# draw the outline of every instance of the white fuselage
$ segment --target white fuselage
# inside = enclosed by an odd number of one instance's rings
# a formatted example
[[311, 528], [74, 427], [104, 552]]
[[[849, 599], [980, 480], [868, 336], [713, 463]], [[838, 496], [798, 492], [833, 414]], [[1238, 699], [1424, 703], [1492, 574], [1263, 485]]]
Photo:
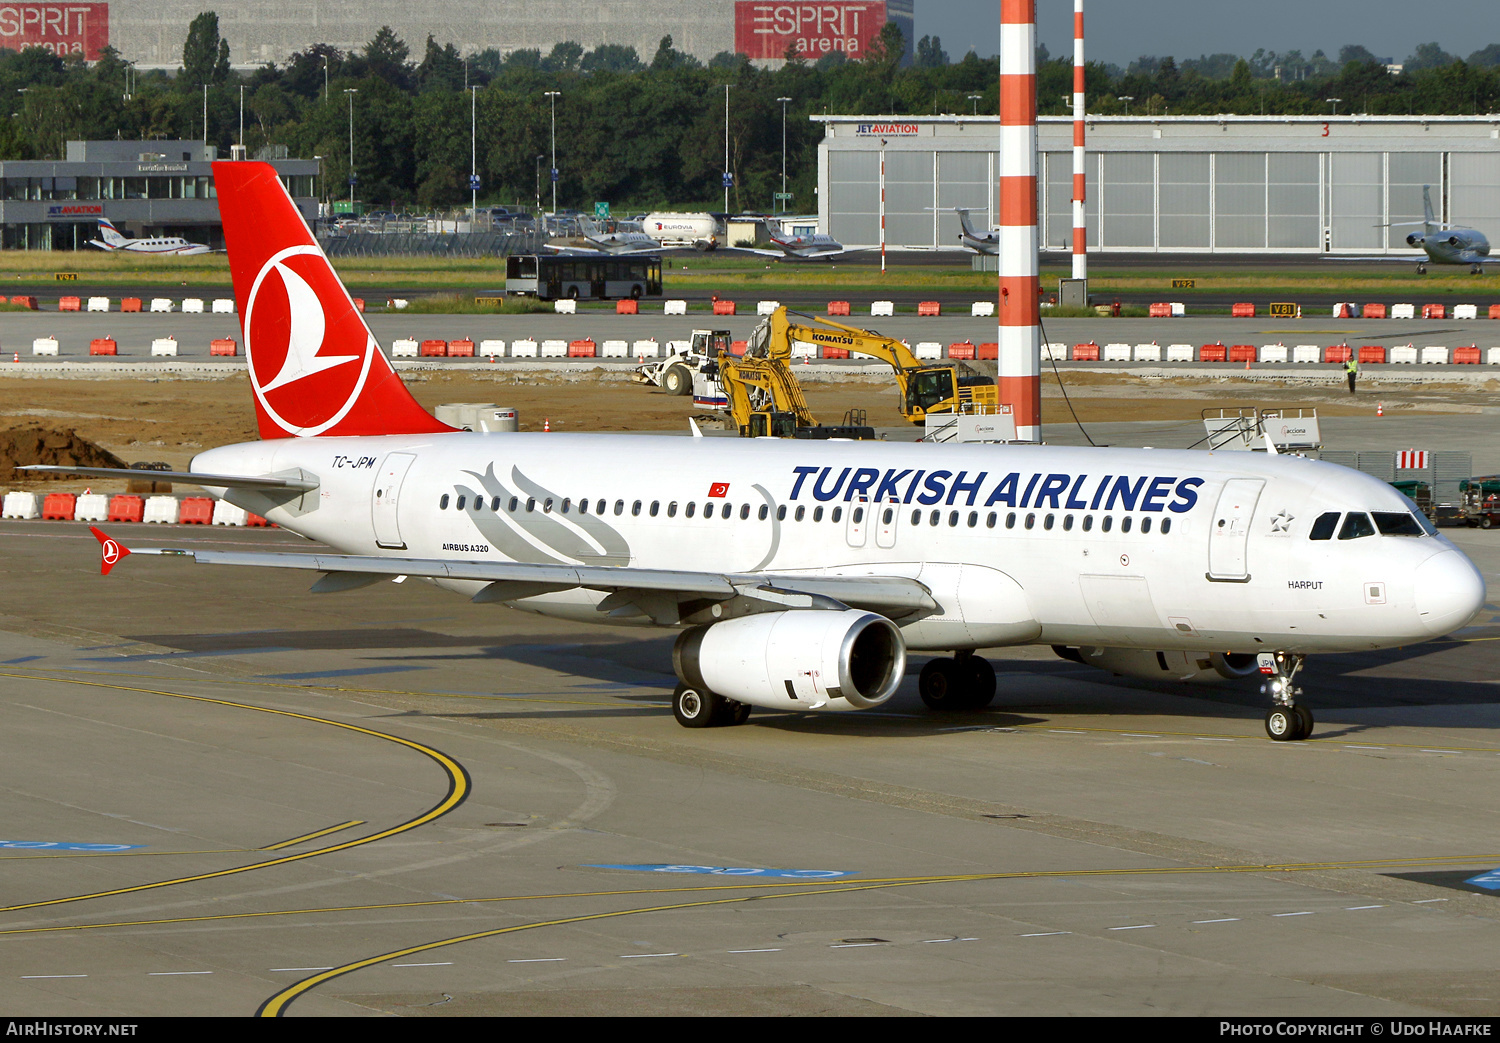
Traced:
[[[252, 492], [219, 493], [291, 530], [349, 554], [614, 566], [706, 572], [910, 577], [929, 588], [942, 611], [901, 627], [911, 649], [946, 650], [1032, 643], [1174, 650], [1328, 652], [1399, 646], [1445, 634], [1467, 622], [1484, 601], [1484, 578], [1448, 540], [1436, 535], [1309, 539], [1314, 520], [1331, 512], [1411, 513], [1412, 504], [1384, 482], [1342, 467], [1294, 457], [1232, 452], [721, 439], [664, 439], [647, 435], [443, 435], [281, 439], [211, 449], [193, 460], [194, 471], [264, 476], [300, 469], [321, 482], [318, 491], [279, 506]], [[605, 593], [577, 589], [522, 599], [517, 607], [570, 618], [621, 623], [597, 609]], [[444, 586], [472, 595], [484, 584], [442, 580]]]

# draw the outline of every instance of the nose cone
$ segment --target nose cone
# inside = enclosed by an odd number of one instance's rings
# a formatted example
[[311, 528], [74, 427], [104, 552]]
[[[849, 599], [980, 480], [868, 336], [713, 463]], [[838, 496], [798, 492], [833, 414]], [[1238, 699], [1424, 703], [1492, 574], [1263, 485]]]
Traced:
[[1433, 637], [1447, 634], [1467, 624], [1484, 604], [1486, 591], [1483, 575], [1467, 557], [1457, 550], [1445, 550], [1429, 558], [1417, 568], [1415, 576], [1415, 602], [1422, 627]]

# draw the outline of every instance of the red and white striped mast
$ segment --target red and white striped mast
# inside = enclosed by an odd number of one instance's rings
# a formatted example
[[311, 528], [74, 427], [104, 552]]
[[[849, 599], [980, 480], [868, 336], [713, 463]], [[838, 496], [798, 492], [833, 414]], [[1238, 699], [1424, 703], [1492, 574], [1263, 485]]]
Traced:
[[1035, 0], [1001, 0], [1000, 71], [999, 211], [998, 399], [1012, 408], [1018, 440], [1040, 442], [1040, 340], [1035, 52]]
[[1085, 204], [1086, 196], [1085, 150], [1085, 85], [1083, 0], [1074, 0], [1074, 72], [1073, 105], [1074, 122], [1073, 135], [1073, 211], [1072, 278], [1087, 279], [1086, 222]]

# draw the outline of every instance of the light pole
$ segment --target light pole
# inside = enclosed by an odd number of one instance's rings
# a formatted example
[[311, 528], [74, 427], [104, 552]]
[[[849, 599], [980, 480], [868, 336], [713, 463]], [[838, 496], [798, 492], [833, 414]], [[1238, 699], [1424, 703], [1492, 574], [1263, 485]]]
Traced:
[[[786, 129], [787, 105], [792, 99], [788, 97], [781, 97], [777, 99], [782, 104], [782, 160], [781, 183], [781, 212], [785, 214], [787, 199], [787, 188], [786, 165], [787, 146]], [[777, 211], [773, 205], [773, 213]]]
[[1128, 116], [1129, 112], [1129, 102], [1135, 100], [1134, 96], [1117, 96], [1117, 99], [1125, 103], [1125, 115]]
[[729, 155], [729, 92], [732, 85], [724, 83], [725, 97], [724, 150], [723, 184], [724, 194], [724, 213], [729, 213], [729, 192], [730, 178]]
[[[471, 197], [471, 231], [477, 222], [477, 190], [479, 182], [477, 172], [477, 136], [476, 127], [477, 87], [470, 87], [471, 99], [471, 173], [470, 177]], [[467, 74], [467, 59], [464, 66]]]
[[977, 116], [977, 102], [984, 97], [980, 94], [969, 94], [966, 99], [971, 100], [973, 106], [973, 110], [972, 114]]
[[203, 143], [207, 145], [207, 123], [208, 83], [201, 84], [203, 91]]
[[1333, 98], [1324, 99], [1328, 103], [1332, 105], [1332, 115], [1336, 117], [1337, 111], [1337, 105], [1344, 99], [1335, 97]]
[[239, 88], [240, 101], [239, 108], [239, 138], [238, 143], [243, 153], [244, 139], [244, 85], [240, 83]]
[[329, 63], [327, 55], [323, 55], [323, 69], [325, 81], [324, 102], [328, 101], [329, 85]]
[[323, 165], [323, 156], [315, 154], [314, 159], [318, 164], [318, 177], [321, 183], [318, 195], [319, 199], [319, 218], [326, 218], [327, 214], [326, 181], [326, 172]]
[[345, 88], [344, 92], [348, 98], [349, 156], [349, 170], [350, 212], [351, 218], [354, 213], [355, 191], [356, 179], [354, 163], [354, 143], [352, 121], [352, 116], [354, 95], [359, 91], [355, 88]]
[[536, 184], [535, 188], [536, 196], [536, 209], [539, 215], [541, 213], [540, 198], [540, 162], [546, 157], [540, 154], [535, 157], [536, 169]]
[[555, 99], [562, 93], [558, 91], [549, 91], [544, 93], [549, 99], [551, 107], [551, 161], [550, 176], [552, 188], [552, 205], [551, 212], [555, 217], [557, 210], [557, 192], [558, 172], [556, 158], [555, 118]]
[[886, 272], [886, 192], [885, 151], [887, 140], [881, 138], [879, 157], [879, 214], [880, 236], [881, 271], [883, 276]]

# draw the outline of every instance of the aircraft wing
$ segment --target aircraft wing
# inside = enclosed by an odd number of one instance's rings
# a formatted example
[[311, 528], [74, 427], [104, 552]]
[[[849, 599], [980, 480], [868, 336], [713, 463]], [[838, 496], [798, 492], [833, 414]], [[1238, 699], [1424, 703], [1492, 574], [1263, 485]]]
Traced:
[[472, 599], [477, 602], [507, 601], [552, 592], [582, 588], [617, 595], [601, 604], [601, 611], [633, 605], [659, 622], [677, 623], [679, 601], [724, 602], [740, 596], [791, 608], [858, 608], [895, 618], [941, 611], [927, 587], [912, 578], [885, 576], [734, 574], [599, 566], [305, 553], [224, 551], [177, 548], [125, 548], [96, 529], [92, 530], [103, 546], [106, 565], [111, 566], [126, 553], [189, 557], [199, 564], [251, 566], [323, 572], [312, 588], [316, 593], [352, 589], [390, 577], [407, 576], [487, 583]]

